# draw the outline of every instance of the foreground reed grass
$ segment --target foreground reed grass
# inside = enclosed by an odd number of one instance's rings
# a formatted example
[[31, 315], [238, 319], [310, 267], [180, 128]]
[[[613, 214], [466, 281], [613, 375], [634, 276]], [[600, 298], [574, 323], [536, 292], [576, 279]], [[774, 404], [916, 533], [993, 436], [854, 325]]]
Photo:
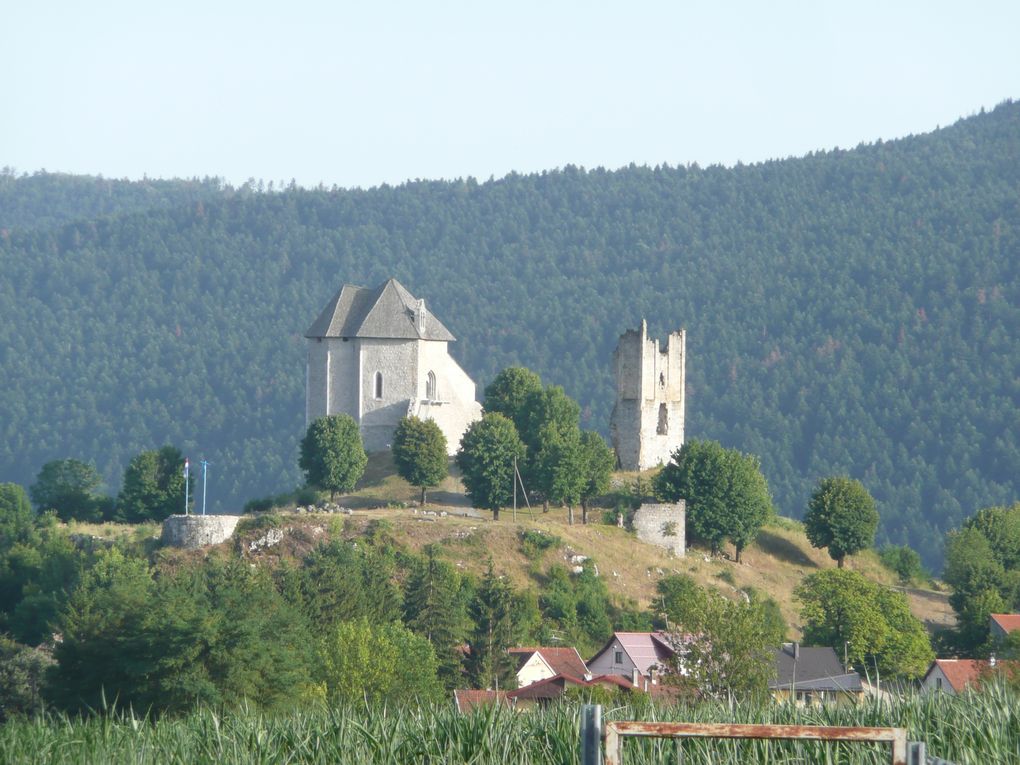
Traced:
[[[548, 710], [522, 714], [493, 708], [462, 717], [449, 707], [391, 709], [371, 707], [308, 710], [272, 715], [244, 709], [222, 714], [200, 709], [182, 718], [147, 720], [120, 713], [83, 719], [52, 716], [10, 721], [0, 728], [0, 763], [102, 763], [167, 764], [222, 763], [226, 765], [290, 763], [372, 765], [385, 763], [568, 764], [578, 762], [578, 706], [563, 705]], [[926, 741], [929, 753], [963, 765], [1020, 764], [1020, 694], [1003, 687], [993, 687], [979, 694], [910, 696], [888, 704], [873, 700], [851, 708], [799, 710], [791, 706], [706, 704], [637, 710], [625, 706], [606, 710], [607, 718], [720, 722], [892, 726], [907, 727], [911, 740]], [[683, 743], [685, 765], [727, 765], [763, 763], [888, 763], [888, 748], [859, 745], [750, 741], [690, 741]], [[628, 764], [677, 762], [676, 741], [629, 741], [624, 748]]]

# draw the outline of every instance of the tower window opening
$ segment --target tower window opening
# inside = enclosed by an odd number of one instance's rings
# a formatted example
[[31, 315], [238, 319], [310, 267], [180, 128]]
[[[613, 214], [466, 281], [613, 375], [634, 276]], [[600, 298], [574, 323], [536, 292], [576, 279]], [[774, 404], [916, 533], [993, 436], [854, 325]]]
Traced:
[[660, 372], [659, 379], [660, 388], [661, 387], [665, 387], [665, 380], [664, 373]]
[[383, 376], [381, 371], [376, 373], [375, 378], [375, 398], [380, 400], [383, 396]]
[[658, 422], [656, 432], [659, 435], [668, 435], [668, 412], [666, 404], [662, 403], [659, 407], [658, 416]]
[[433, 371], [429, 371], [426, 380], [426, 400], [437, 400], [437, 385], [436, 376]]

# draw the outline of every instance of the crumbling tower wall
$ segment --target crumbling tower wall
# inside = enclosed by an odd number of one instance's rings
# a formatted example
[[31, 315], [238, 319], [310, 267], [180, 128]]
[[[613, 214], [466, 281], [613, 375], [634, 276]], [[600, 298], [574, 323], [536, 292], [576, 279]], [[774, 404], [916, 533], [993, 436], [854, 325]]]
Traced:
[[643, 470], [667, 463], [674, 451], [683, 445], [685, 421], [685, 382], [686, 334], [684, 328], [669, 334], [664, 351], [660, 351], [658, 340], [647, 338], [647, 321], [642, 320], [640, 330], [628, 330], [620, 337], [613, 359], [616, 384], [616, 401], [610, 423], [612, 440], [619, 466], [625, 470]]

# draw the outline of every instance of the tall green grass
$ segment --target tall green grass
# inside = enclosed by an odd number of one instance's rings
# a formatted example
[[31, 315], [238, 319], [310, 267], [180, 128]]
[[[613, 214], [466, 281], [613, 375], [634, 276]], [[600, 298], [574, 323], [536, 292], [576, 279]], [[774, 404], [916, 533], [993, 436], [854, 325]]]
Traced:
[[[121, 712], [84, 719], [52, 716], [10, 721], [0, 728], [0, 762], [80, 764], [109, 763], [158, 764], [171, 763], [275, 764], [288, 763], [372, 765], [385, 763], [564, 764], [579, 762], [578, 706], [561, 705], [546, 711], [522, 713], [492, 708], [461, 717], [450, 706], [419, 708], [352, 707], [308, 710], [272, 715], [248, 708], [222, 714], [200, 709], [184, 717], [144, 720]], [[786, 705], [704, 704], [642, 708], [621, 707], [604, 710], [608, 719], [653, 719], [664, 721], [818, 724], [907, 727], [910, 739], [926, 741], [929, 753], [963, 765], [1020, 764], [1020, 695], [999, 685], [979, 694], [912, 696], [890, 703], [872, 701], [840, 709], [799, 709]], [[818, 763], [888, 763], [889, 747], [809, 742], [700, 741], [682, 743], [684, 765], [720, 765]], [[625, 745], [625, 762], [637, 764], [677, 762], [677, 741], [629, 739]]]

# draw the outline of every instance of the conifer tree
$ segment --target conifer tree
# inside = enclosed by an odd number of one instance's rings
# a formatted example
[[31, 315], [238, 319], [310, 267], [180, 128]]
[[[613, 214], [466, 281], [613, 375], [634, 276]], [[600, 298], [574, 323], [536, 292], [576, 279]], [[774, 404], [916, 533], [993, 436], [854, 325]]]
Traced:
[[448, 688], [456, 687], [462, 675], [462, 668], [459, 648], [464, 641], [466, 614], [460, 592], [459, 577], [450, 565], [438, 559], [433, 546], [428, 545], [425, 560], [417, 563], [407, 583], [405, 593], [404, 616], [405, 623], [411, 630], [427, 639], [433, 645], [438, 663], [438, 673], [441, 680]]
[[515, 629], [514, 609], [515, 602], [512, 586], [494, 571], [493, 560], [489, 558], [486, 572], [469, 608], [474, 627], [470, 643], [469, 674], [475, 687], [495, 689], [513, 687], [515, 668], [507, 650], [514, 643]]

